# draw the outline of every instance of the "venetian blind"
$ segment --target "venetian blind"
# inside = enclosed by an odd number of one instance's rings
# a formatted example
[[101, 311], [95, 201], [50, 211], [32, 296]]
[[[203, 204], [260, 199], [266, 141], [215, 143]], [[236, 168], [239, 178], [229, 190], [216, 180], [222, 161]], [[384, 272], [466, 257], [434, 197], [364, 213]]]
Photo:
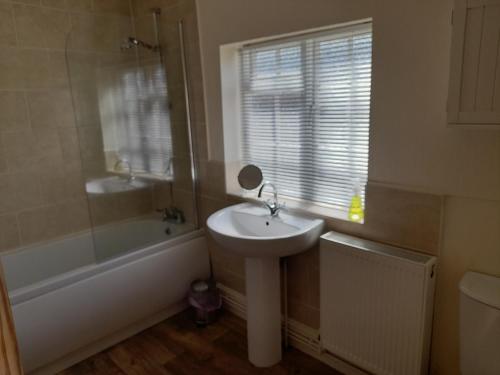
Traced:
[[364, 198], [364, 187], [367, 181], [371, 78], [372, 37], [371, 24], [367, 23], [361, 25], [339, 28], [324, 32], [259, 44], [245, 46], [241, 50], [241, 85], [242, 117], [241, 146], [243, 163], [258, 165], [263, 171], [264, 178], [276, 184], [281, 195], [325, 205], [346, 208], [350, 205], [354, 186], [359, 184]]
[[169, 100], [166, 76], [162, 65], [158, 63], [151, 63], [138, 67], [134, 65], [126, 64], [122, 67], [113, 66], [102, 71], [99, 84], [100, 108], [103, 126], [105, 152], [116, 152], [118, 158], [129, 161], [133, 172], [149, 174], [162, 177], [172, 174], [171, 165], [173, 152], [172, 143], [170, 111], [168, 105]]

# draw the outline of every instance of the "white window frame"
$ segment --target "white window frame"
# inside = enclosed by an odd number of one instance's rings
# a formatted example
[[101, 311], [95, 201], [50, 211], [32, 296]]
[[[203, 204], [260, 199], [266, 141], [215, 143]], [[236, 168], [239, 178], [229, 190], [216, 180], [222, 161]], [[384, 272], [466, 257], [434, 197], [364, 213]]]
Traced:
[[[239, 51], [245, 45], [256, 43], [279, 43], [280, 39], [296, 37], [300, 39], [309, 34], [313, 33], [330, 32], [335, 29], [364, 24], [373, 22], [370, 18], [352, 22], [287, 34], [269, 38], [262, 38], [224, 45], [220, 47], [221, 90], [224, 137], [224, 152], [226, 179], [226, 193], [252, 201], [257, 200], [257, 191], [248, 191], [241, 188], [237, 181], [237, 174], [244, 165], [241, 155], [240, 144], [242, 127], [241, 120], [240, 60]], [[311, 213], [328, 218], [330, 217], [348, 220], [348, 210], [330, 205], [308, 201], [296, 198], [279, 195], [279, 200], [286, 203], [288, 209]]]

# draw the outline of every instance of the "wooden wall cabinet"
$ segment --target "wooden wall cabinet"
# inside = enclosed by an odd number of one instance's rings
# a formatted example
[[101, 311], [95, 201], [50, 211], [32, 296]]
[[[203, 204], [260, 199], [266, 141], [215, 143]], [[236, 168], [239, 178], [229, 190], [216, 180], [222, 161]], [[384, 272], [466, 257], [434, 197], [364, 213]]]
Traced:
[[450, 76], [448, 106], [448, 123], [454, 125], [464, 125], [490, 127], [500, 129], [500, 0], [456, 0], [453, 15], [453, 27]]

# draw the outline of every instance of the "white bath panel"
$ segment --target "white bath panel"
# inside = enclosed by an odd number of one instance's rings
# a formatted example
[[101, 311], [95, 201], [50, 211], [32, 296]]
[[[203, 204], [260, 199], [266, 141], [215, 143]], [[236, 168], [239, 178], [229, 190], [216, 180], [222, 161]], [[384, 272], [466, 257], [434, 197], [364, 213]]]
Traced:
[[[191, 282], [195, 279], [209, 277], [209, 265], [206, 241], [202, 231], [188, 235], [184, 242], [176, 237], [174, 246], [168, 241], [137, 252], [126, 262], [119, 258], [94, 267], [103, 272], [92, 272], [88, 269], [76, 270], [68, 275], [66, 285], [62, 285], [58, 279], [58, 287], [38, 296], [13, 305], [13, 313], [24, 368], [27, 373], [85, 348], [89, 345], [112, 335], [161, 312], [166, 311], [182, 304], [186, 297]], [[75, 277], [74, 273], [85, 272], [86, 278]]]

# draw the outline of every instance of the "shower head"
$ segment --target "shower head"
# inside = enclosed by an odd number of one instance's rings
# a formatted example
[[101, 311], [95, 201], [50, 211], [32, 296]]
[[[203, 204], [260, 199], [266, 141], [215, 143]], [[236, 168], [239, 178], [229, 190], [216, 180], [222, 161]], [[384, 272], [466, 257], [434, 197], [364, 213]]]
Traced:
[[154, 46], [148, 43], [142, 41], [133, 37], [129, 37], [122, 43], [121, 48], [122, 50], [126, 50], [131, 48], [134, 47], [141, 47], [152, 51], [155, 52], [159, 51], [159, 47], [158, 45]]

